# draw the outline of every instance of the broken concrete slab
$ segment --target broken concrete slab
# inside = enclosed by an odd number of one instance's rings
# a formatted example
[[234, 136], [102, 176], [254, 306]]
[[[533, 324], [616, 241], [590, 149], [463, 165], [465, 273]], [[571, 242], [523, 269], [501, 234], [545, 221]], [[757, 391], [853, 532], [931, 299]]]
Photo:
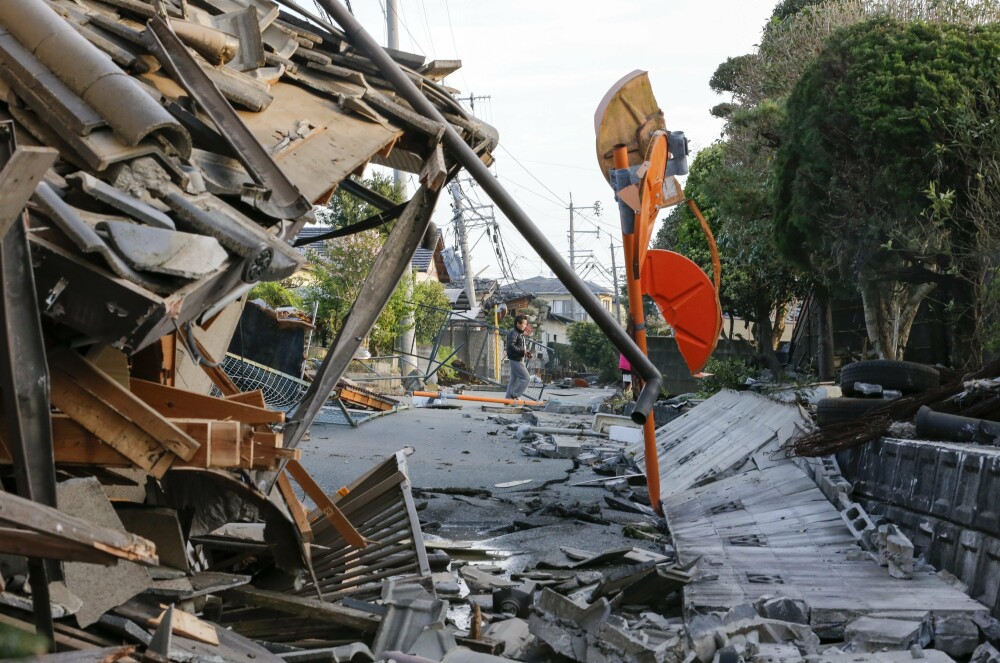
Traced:
[[914, 567], [914, 547], [912, 543], [900, 530], [896, 525], [890, 523], [879, 526], [873, 538], [877, 552], [878, 561], [881, 566], [887, 566], [891, 577], [906, 579], [912, 578]]
[[592, 430], [599, 433], [605, 433], [610, 435], [610, 427], [615, 426], [635, 428], [641, 429], [641, 426], [632, 421], [629, 416], [616, 415], [607, 413], [596, 413], [592, 425]]
[[587, 663], [680, 663], [685, 660], [688, 650], [681, 638], [671, 634], [654, 634], [648, 631], [633, 632], [606, 622], [599, 625], [596, 637], [592, 638], [587, 653]]
[[587, 660], [588, 641], [587, 634], [596, 635], [600, 624], [606, 621], [611, 613], [610, 605], [604, 598], [584, 608], [545, 587], [542, 591], [534, 610], [528, 621], [531, 633], [544, 642], [557, 653], [583, 663]]
[[641, 428], [612, 425], [608, 431], [608, 437], [610, 441], [618, 442], [632, 445], [642, 443], [643, 439], [643, 432]]
[[[797, 405], [784, 404], [752, 392], [738, 392], [723, 390], [677, 418], [658, 428], [656, 436], [660, 472], [661, 496], [665, 499], [744, 465], [753, 454], [770, 442], [775, 442], [779, 447], [803, 430], [811, 426]], [[636, 445], [630, 448], [640, 462], [644, 454], [643, 445]]]
[[974, 652], [979, 645], [980, 641], [979, 629], [971, 619], [958, 615], [939, 616], [934, 619], [933, 642], [935, 648], [957, 658], [968, 656]]
[[1000, 663], [1000, 651], [990, 643], [986, 642], [979, 646], [973, 653], [968, 663]]
[[543, 409], [543, 412], [559, 414], [579, 415], [580, 414], [589, 414], [594, 412], [593, 408], [588, 405], [583, 405], [575, 403], [563, 402], [556, 400], [550, 400]]
[[758, 612], [762, 617], [773, 620], [808, 625], [809, 621], [809, 612], [808, 605], [803, 601], [799, 601], [786, 597], [779, 597], [772, 598], [762, 597], [756, 604]]
[[[64, 565], [65, 584], [68, 590], [82, 600], [83, 604], [74, 616], [81, 628], [94, 623], [107, 611], [122, 604], [151, 586], [151, 578], [143, 567], [121, 560], [115, 567], [101, 567], [91, 564], [71, 562]], [[57, 498], [61, 511], [84, 519], [94, 524], [125, 532], [125, 529], [98, 481], [94, 477], [68, 480], [57, 484]]]
[[504, 588], [515, 587], [517, 583], [492, 574], [479, 568], [475, 565], [470, 564], [462, 567], [459, 572], [465, 581], [473, 591], [491, 591], [498, 588]]
[[[932, 649], [918, 651], [920, 652], [916, 654], [910, 651], [888, 651], [870, 652], [863, 655], [863, 660], [867, 663], [916, 663], [954, 663], [954, 659], [943, 652]], [[821, 663], [857, 663], [860, 654], [839, 652], [829, 654], [825, 653], [809, 658], [810, 662]]]
[[621, 559], [632, 552], [633, 548], [618, 548], [606, 550], [599, 553], [595, 553], [563, 545], [560, 550], [573, 561], [565, 562], [546, 560], [539, 561], [536, 568], [543, 569], [575, 569], [611, 563]]
[[882, 619], [870, 617], [862, 617], [847, 624], [845, 628], [845, 639], [853, 652], [875, 652], [883, 649], [898, 650], [907, 650], [913, 645], [918, 643], [921, 631], [922, 622], [890, 619]]
[[687, 613], [723, 609], [778, 594], [808, 603], [811, 627], [823, 638], [842, 639], [844, 624], [871, 612], [933, 608], [934, 615], [956, 614], [968, 617], [987, 612], [986, 607], [953, 588], [932, 573], [915, 570], [913, 580], [895, 580], [868, 555], [854, 545], [855, 538], [834, 506], [829, 503], [806, 473], [791, 461], [763, 471], [755, 469], [665, 499], [663, 505], [680, 563], [689, 563], [700, 557], [697, 577], [685, 588], [684, 601]]
[[484, 636], [504, 643], [503, 652], [504, 656], [516, 660], [524, 660], [528, 653], [536, 643], [536, 638], [530, 631], [528, 622], [519, 618], [511, 618], [490, 624], [484, 631]]

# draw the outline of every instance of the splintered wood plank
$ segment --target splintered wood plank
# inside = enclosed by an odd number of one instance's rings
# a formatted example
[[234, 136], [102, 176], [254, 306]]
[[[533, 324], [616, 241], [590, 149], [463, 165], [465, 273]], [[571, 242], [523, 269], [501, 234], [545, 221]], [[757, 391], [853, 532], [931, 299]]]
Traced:
[[163, 446], [145, 431], [118, 411], [88, 391], [84, 390], [53, 363], [50, 367], [51, 375], [51, 400], [55, 406], [99, 439], [124, 456], [133, 464], [157, 478], [162, 478], [177, 456]]
[[252, 435], [253, 453], [252, 460], [255, 468], [274, 468], [283, 460], [299, 460], [301, 456], [301, 449], [286, 449], [281, 446], [282, 435], [278, 433], [273, 433], [258, 431], [254, 431]]
[[163, 416], [176, 418], [211, 419], [220, 420], [229, 419], [248, 424], [281, 423], [285, 418], [285, 413], [242, 403], [229, 399], [218, 398], [143, 380], [131, 379], [130, 384], [131, 392]]
[[305, 509], [297, 497], [286, 474], [282, 472], [278, 474], [277, 482], [277, 486], [288, 507], [290, 513], [300, 533], [301, 537], [304, 542], [312, 542], [314, 538], [313, 532]]
[[[244, 460], [245, 425], [232, 421], [217, 422], [202, 420], [172, 420], [172, 422], [201, 445], [195, 455], [188, 462], [175, 458], [171, 467], [193, 467], [217, 469], [255, 469], [254, 465]], [[109, 467], [132, 467], [136, 464], [128, 457], [107, 444], [76, 421], [63, 414], [54, 414], [52, 418], [54, 458], [57, 465], [95, 465]], [[11, 456], [0, 439], [0, 464], [11, 464]]]
[[258, 389], [247, 392], [242, 392], [225, 396], [225, 400], [232, 402], [248, 405], [260, 408], [266, 408], [267, 406], [262, 389]]
[[[173, 633], [178, 635], [209, 644], [219, 646], [219, 638], [215, 626], [199, 619], [195, 616], [182, 610], [174, 608], [171, 623]], [[149, 620], [149, 625], [158, 627], [168, 611], [164, 610], [158, 617]]]
[[[104, 409], [115, 413], [146, 433], [156, 443], [184, 460], [189, 460], [198, 449], [198, 443], [172, 424], [167, 419], [113, 380], [79, 355], [71, 351], [64, 351], [53, 355], [50, 359], [51, 368], [66, 377], [80, 390], [85, 391], [104, 404]], [[100, 432], [96, 430], [91, 431], [100, 436]], [[57, 407], [64, 409], [57, 403]]]
[[369, 544], [365, 539], [355, 528], [343, 513], [330, 499], [300, 463], [296, 460], [291, 460], [286, 463], [285, 467], [289, 474], [303, 489], [322, 512], [344, 540], [354, 547], [365, 548]]

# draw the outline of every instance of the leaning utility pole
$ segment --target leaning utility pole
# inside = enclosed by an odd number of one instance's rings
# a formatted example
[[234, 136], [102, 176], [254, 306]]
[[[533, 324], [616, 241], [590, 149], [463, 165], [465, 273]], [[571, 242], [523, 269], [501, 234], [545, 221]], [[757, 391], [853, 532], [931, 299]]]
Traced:
[[620, 294], [616, 261], [615, 246], [612, 238], [610, 245], [612, 268], [612, 273], [614, 293], [613, 300], [615, 308], [615, 319], [621, 324], [621, 315]]
[[[569, 219], [570, 223], [569, 228], [569, 262], [571, 270], [575, 273], [576, 267], [575, 234], [599, 234], [599, 230], [585, 231], [579, 231], [575, 230], [575, 211], [584, 209], [593, 210], [597, 216], [600, 216], [601, 207], [599, 201], [595, 202], [594, 205], [586, 207], [574, 207], [572, 196], [572, 192], [569, 193]], [[571, 312], [571, 318], [576, 322], [576, 311], [577, 307], [575, 298], [571, 298], [570, 302]]]
[[464, 221], [462, 199], [462, 193], [457, 179], [450, 184], [450, 189], [453, 197], [454, 219], [456, 233], [462, 253], [463, 267], [465, 274], [465, 285], [471, 310], [477, 306], [470, 250]]
[[[406, 287], [404, 297], [408, 305], [400, 322], [400, 357], [399, 362], [400, 376], [404, 378], [415, 369], [417, 369], [415, 339], [415, 317], [412, 303], [413, 299], [412, 269], [404, 273], [403, 277], [406, 281]], [[390, 49], [399, 50], [398, 20], [398, 9], [397, 0], [386, 0], [387, 44]], [[393, 184], [398, 188], [403, 186], [403, 177], [399, 170], [393, 169]]]

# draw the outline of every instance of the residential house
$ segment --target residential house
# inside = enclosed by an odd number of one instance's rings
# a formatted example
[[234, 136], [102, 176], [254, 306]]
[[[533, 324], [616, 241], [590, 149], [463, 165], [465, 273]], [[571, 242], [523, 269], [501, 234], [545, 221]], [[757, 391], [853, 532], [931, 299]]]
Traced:
[[[558, 279], [539, 276], [514, 282], [503, 288], [505, 299], [509, 300], [530, 295], [534, 301], [534, 305], [544, 312], [544, 318], [536, 322], [537, 329], [535, 340], [546, 345], [568, 342], [567, 332], [568, 326], [574, 322], [590, 321], [590, 317], [570, 294], [565, 285]], [[606, 310], [612, 311], [614, 294], [610, 289], [585, 280], [586, 285], [597, 297]]]

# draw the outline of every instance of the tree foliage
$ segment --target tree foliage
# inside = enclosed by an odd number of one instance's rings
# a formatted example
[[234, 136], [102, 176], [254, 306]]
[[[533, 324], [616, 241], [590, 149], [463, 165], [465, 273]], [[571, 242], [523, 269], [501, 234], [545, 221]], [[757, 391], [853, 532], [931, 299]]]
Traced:
[[598, 373], [602, 380], [611, 380], [616, 376], [618, 369], [619, 352], [595, 323], [589, 322], [578, 322], [571, 324], [568, 328], [568, 335], [573, 354], [587, 369]]
[[413, 302], [415, 306], [415, 335], [418, 343], [425, 344], [433, 343], [441, 327], [448, 317], [448, 311], [451, 307], [450, 301], [445, 293], [443, 284], [437, 281], [425, 280], [415, 284], [413, 290]]
[[966, 26], [945, 23], [905, 22], [883, 17], [856, 24], [831, 36], [819, 58], [807, 68], [788, 99], [784, 141], [775, 166], [776, 228], [786, 256], [806, 261], [812, 269], [856, 279], [864, 301], [869, 335], [880, 357], [900, 358], [919, 303], [962, 256], [955, 254], [957, 237], [967, 234], [973, 221], [964, 214], [969, 170], [965, 160], [952, 158], [949, 146], [941, 142], [959, 118], [975, 115], [984, 90], [995, 90], [1000, 82], [1000, 25]]
[[249, 300], [262, 300], [272, 308], [291, 307], [304, 308], [305, 304], [301, 296], [284, 282], [263, 281], [256, 284], [250, 291], [248, 295]]
[[[369, 230], [324, 242], [322, 251], [307, 251], [311, 280], [303, 287], [306, 304], [318, 303], [317, 319], [333, 333], [340, 331], [384, 242], [386, 230], [384, 226], [378, 229]], [[369, 348], [375, 354], [391, 354], [395, 340], [401, 331], [401, 323], [411, 306], [406, 297], [407, 280], [412, 283], [413, 275], [407, 272], [393, 293], [369, 334]], [[327, 206], [318, 210], [317, 216], [335, 227], [348, 226], [376, 213], [378, 209], [338, 190]], [[373, 177], [362, 181], [364, 185], [397, 202], [402, 202], [402, 188], [397, 188], [387, 176], [376, 173]]]

